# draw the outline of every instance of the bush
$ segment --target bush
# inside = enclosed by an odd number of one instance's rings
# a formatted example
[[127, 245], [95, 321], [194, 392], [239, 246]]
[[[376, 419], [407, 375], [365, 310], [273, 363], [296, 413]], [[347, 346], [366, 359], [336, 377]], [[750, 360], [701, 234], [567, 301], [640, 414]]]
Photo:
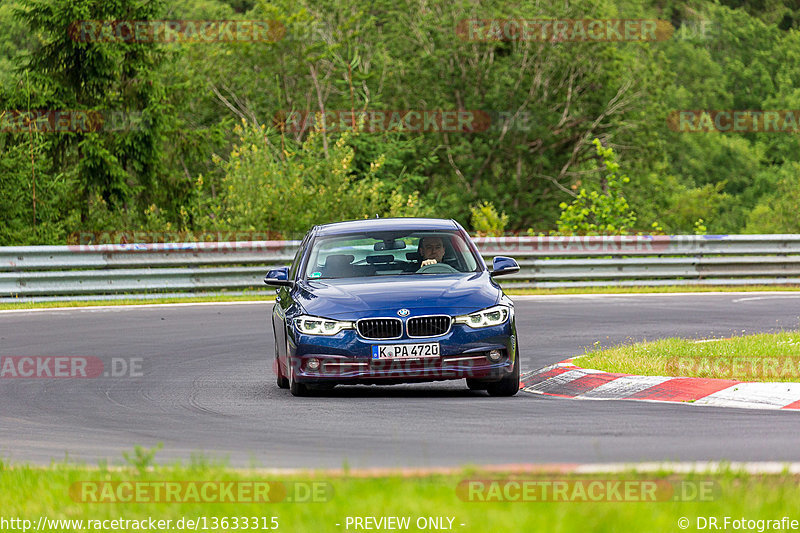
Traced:
[[597, 155], [601, 157], [607, 173], [605, 177], [605, 186], [603, 191], [594, 190], [589, 192], [583, 187], [571, 204], [560, 203], [561, 214], [557, 224], [559, 233], [566, 234], [596, 235], [600, 234], [609, 235], [625, 235], [637, 219], [622, 192], [622, 185], [631, 181], [626, 175], [618, 175], [620, 165], [615, 161], [616, 156], [611, 148], [604, 148], [598, 139], [594, 139], [593, 143], [597, 151]]
[[482, 237], [489, 236], [502, 236], [508, 223], [509, 219], [505, 212], [499, 215], [493, 203], [485, 201], [470, 208], [471, 214], [471, 223], [473, 230], [477, 235]]
[[[291, 237], [302, 234], [315, 224], [380, 216], [424, 216], [430, 212], [421, 202], [417, 192], [404, 193], [378, 177], [385, 159], [382, 154], [371, 161], [365, 171], [357, 171], [354, 164], [355, 152], [350, 140], [359, 133], [342, 133], [337, 139], [329, 135], [329, 144], [326, 156], [321, 132], [314, 131], [299, 145], [263, 126], [258, 127], [244, 123], [234, 128], [240, 140], [234, 147], [227, 161], [215, 159], [224, 171], [222, 200], [217, 203], [207, 200], [199, 206], [195, 218], [205, 227], [243, 231], [275, 232]], [[197, 185], [202, 188], [202, 178]], [[208, 195], [198, 194], [203, 199]]]
[[745, 233], [800, 233], [800, 219], [798, 215], [800, 211], [800, 163], [794, 162], [787, 162], [782, 166], [777, 174], [778, 182], [774, 192], [762, 198], [749, 215]]

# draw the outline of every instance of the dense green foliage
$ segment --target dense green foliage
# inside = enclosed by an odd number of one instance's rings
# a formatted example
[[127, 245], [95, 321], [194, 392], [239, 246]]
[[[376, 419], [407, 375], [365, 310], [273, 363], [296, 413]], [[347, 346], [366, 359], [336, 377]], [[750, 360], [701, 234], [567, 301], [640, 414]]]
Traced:
[[585, 189], [581, 189], [571, 204], [561, 203], [562, 212], [557, 224], [559, 232], [568, 234], [603, 235], [626, 234], [635, 223], [636, 215], [631, 211], [622, 191], [623, 184], [631, 182], [626, 175], [618, 176], [619, 166], [612, 148], [604, 148], [596, 138], [594, 144], [598, 154], [602, 159], [603, 165], [607, 173], [602, 179], [600, 191], [596, 190], [589, 192]]
[[[417, 192], [405, 195], [387, 186], [391, 178], [383, 177], [386, 158], [385, 152], [369, 163], [366, 170], [358, 172], [354, 168], [358, 133], [344, 133], [332, 144], [324, 149], [322, 132], [311, 132], [302, 143], [284, 138], [283, 148], [277, 148], [269, 139], [273, 132], [247, 124], [243, 119], [243, 124], [234, 129], [240, 136], [228, 159], [220, 162], [224, 175], [222, 204], [202, 206], [198, 211], [198, 217], [210, 212], [215, 229], [258, 232], [266, 228], [279, 228], [285, 234], [296, 237], [301, 236], [312, 225], [319, 222], [393, 215], [399, 216], [429, 214], [419, 203]], [[199, 189], [203, 185], [201, 176], [198, 185]], [[386, 147], [387, 153], [393, 147]]]
[[[678, 110], [800, 110], [800, 12], [792, 2], [702, 2], [694, 0], [586, 0], [564, 3], [482, 1], [406, 2], [335, 0], [192, 0], [136, 2], [129, 0], [1, 0], [0, 9], [0, 201], [0, 245], [65, 243], [77, 232], [124, 230], [199, 232], [217, 230], [253, 231], [291, 237], [316, 223], [359, 217], [425, 215], [456, 218], [474, 231], [489, 234], [507, 231], [722, 233], [800, 232], [800, 136], [795, 132], [677, 132], [671, 119]], [[464, 19], [534, 19], [661, 19], [676, 29], [668, 38], [649, 42], [544, 42], [516, 40], [468, 41], [457, 29]], [[75, 38], [74, 23], [83, 20], [165, 20], [275, 20], [285, 28], [284, 37], [273, 41], [144, 43], [90, 42]], [[374, 130], [354, 119], [357, 128], [293, 128], [284, 121], [294, 111], [313, 113], [327, 111], [468, 110], [492, 121], [467, 131]], [[53, 133], [8, 120], [27, 110], [76, 110], [126, 116], [128, 127]], [[612, 148], [618, 170], [610, 171], [602, 153]]]

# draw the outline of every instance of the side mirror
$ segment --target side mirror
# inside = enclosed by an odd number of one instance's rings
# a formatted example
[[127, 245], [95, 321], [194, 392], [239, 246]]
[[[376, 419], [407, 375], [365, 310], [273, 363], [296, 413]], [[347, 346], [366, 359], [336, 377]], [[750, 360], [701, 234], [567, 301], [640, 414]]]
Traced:
[[513, 274], [519, 272], [520, 268], [517, 262], [512, 258], [501, 256], [497, 256], [493, 258], [493, 269], [490, 273], [490, 276], [494, 277], [504, 275]]
[[294, 282], [289, 279], [288, 273], [289, 267], [281, 267], [268, 271], [264, 279], [264, 283], [268, 285], [280, 287], [290, 287], [294, 286]]

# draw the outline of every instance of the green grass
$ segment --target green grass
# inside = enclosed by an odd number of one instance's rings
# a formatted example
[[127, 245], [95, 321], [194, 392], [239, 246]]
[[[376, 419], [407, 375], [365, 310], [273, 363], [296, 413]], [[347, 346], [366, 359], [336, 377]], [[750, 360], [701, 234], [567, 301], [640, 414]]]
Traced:
[[509, 289], [504, 292], [510, 295], [547, 295], [598, 294], [646, 294], [657, 293], [738, 292], [787, 292], [800, 291], [800, 285], [753, 285], [737, 286], [699, 285], [695, 286], [675, 285], [674, 286], [640, 287], [595, 287], [573, 288], [557, 288]]
[[[601, 287], [550, 289], [509, 289], [505, 292], [510, 295], [568, 295], [591, 294], [638, 294], [661, 293], [714, 292], [773, 292], [800, 291], [800, 286], [789, 286], [753, 285], [751, 286], [684, 286], [642, 287]], [[94, 306], [159, 304], [180, 303], [227, 302], [246, 301], [271, 301], [274, 297], [274, 291], [255, 291], [245, 295], [212, 295], [196, 296], [188, 295], [179, 297], [111, 300], [39, 302], [0, 303], [0, 310], [29, 309]]]
[[153, 298], [109, 300], [93, 300], [87, 301], [81, 300], [38, 302], [0, 303], [0, 310], [35, 309], [74, 307], [106, 306], [121, 305], [141, 305], [187, 303], [227, 302], [248, 301], [273, 301], [276, 293], [264, 291], [245, 295], [213, 295], [177, 297]]
[[[31, 520], [35, 525], [41, 516], [51, 519], [98, 520], [155, 518], [159, 520], [206, 517], [209, 525], [212, 517], [277, 517], [280, 531], [344, 532], [347, 517], [409, 516], [413, 522], [410, 531], [419, 531], [413, 523], [419, 517], [454, 517], [453, 530], [466, 532], [509, 531], [516, 530], [566, 532], [590, 530], [595, 532], [626, 531], [675, 532], [680, 517], [689, 518], [694, 532], [697, 517], [745, 517], [749, 519], [779, 519], [784, 516], [796, 517], [796, 502], [800, 500], [800, 485], [795, 475], [754, 476], [730, 471], [720, 474], [614, 474], [576, 477], [562, 474], [528, 476], [488, 473], [468, 468], [454, 475], [359, 477], [347, 474], [331, 477], [319, 472], [301, 476], [286, 476], [234, 470], [203, 462], [194, 465], [112, 469], [59, 464], [48, 467], [0, 465], [0, 516], [5, 519], [18, 518]], [[332, 496], [326, 501], [295, 503], [119, 503], [83, 503], [79, 482], [121, 482], [212, 481], [316, 483]], [[701, 500], [688, 489], [684, 501], [639, 501], [477, 502], [465, 501], [457, 488], [463, 480], [507, 480], [511, 479], [540, 481], [592, 481], [603, 480], [654, 481], [684, 487], [697, 487], [699, 483], [712, 489]], [[71, 531], [64, 528], [55, 528], [51, 531]]]
[[703, 342], [674, 338], [618, 346], [608, 349], [595, 349], [578, 358], [574, 363], [581, 367], [613, 372], [640, 375], [675, 376], [730, 379], [745, 381], [800, 381], [800, 332], [782, 332], [774, 334], [757, 334]]

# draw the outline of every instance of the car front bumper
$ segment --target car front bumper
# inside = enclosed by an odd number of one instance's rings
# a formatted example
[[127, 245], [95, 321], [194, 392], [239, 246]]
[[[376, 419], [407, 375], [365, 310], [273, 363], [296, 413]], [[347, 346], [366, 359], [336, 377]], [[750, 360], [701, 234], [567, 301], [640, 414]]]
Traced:
[[[513, 371], [516, 348], [516, 334], [513, 321], [501, 325], [483, 328], [474, 328], [461, 324], [454, 324], [447, 334], [435, 337], [382, 340], [363, 339], [353, 330], [345, 330], [333, 336], [304, 335], [294, 331], [294, 338], [290, 338], [288, 349], [295, 378], [298, 382], [313, 384], [343, 384], [368, 383], [385, 384], [472, 378], [494, 382]], [[373, 359], [373, 346], [403, 344], [439, 343], [439, 357], [388, 359]], [[497, 350], [502, 354], [498, 361], [491, 361], [487, 355], [491, 350]], [[316, 359], [320, 366], [315, 369], [309, 368], [309, 362]]]

